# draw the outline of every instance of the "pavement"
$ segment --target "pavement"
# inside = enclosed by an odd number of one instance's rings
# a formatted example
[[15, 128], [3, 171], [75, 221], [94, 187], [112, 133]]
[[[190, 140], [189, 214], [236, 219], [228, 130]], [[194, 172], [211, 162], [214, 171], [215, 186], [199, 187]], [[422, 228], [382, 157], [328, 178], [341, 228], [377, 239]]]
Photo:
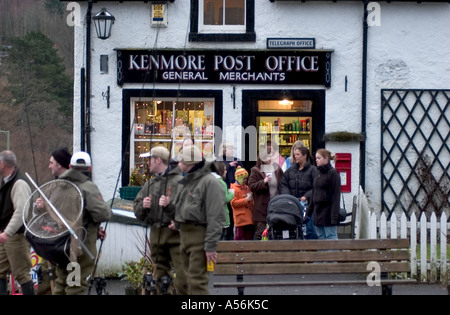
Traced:
[[[288, 295], [292, 296], [299, 295], [319, 296], [324, 295], [381, 295], [381, 287], [370, 287], [366, 285], [346, 285], [342, 286], [332, 285], [330, 286], [309, 286], [287, 287], [258, 287], [245, 289], [245, 295], [254, 296], [264, 296], [277, 295], [284, 296]], [[395, 285], [393, 288], [393, 295], [448, 295], [447, 288], [439, 284], [414, 284], [412, 285]], [[227, 276], [217, 276], [211, 275], [209, 287], [211, 295], [221, 295], [230, 296], [237, 295], [237, 288], [213, 288], [213, 281], [224, 281]], [[125, 288], [128, 282], [118, 279], [107, 279], [106, 291], [108, 295], [125, 295]], [[272, 276], [264, 276], [262, 280], [270, 281]], [[286, 280], [296, 280], [291, 276], [285, 276]], [[283, 279], [283, 276], [278, 276], [277, 280]], [[231, 276], [227, 278], [233, 280]], [[95, 294], [94, 289], [92, 294]]]

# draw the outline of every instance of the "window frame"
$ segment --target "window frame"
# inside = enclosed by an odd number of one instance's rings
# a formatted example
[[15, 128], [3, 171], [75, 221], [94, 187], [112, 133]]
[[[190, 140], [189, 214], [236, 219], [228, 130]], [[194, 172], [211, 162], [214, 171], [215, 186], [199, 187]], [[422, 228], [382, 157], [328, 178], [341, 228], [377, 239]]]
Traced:
[[[199, 33], [203, 34], [214, 33], [244, 33], [246, 30], [246, 18], [244, 18], [244, 25], [225, 25], [225, 18], [226, 10], [223, 11], [224, 17], [223, 25], [210, 25], [204, 24], [204, 6], [205, 0], [201, 0], [197, 3], [199, 3], [199, 21], [198, 25]], [[246, 6], [244, 5], [244, 11], [245, 11], [244, 15], [246, 16]], [[226, 0], [220, 0], [223, 2]], [[245, 4], [245, 0], [244, 0], [244, 4]]]
[[235, 26], [220, 26], [220, 30], [216, 30], [216, 27], [212, 26], [204, 27], [200, 24], [203, 20], [203, 11], [201, 10], [204, 6], [200, 4], [200, 0], [191, 0], [191, 17], [189, 41], [194, 42], [233, 42], [237, 41], [246, 42], [256, 42], [255, 25], [255, 0], [246, 0], [245, 7], [245, 30], [239, 26], [239, 33]]

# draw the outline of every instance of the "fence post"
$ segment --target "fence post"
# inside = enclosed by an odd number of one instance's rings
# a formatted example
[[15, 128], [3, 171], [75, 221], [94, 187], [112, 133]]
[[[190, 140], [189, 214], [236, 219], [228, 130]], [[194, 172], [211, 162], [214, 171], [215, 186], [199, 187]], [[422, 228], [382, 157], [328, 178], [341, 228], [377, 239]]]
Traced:
[[391, 224], [390, 231], [391, 229], [391, 234], [390, 238], [393, 239], [397, 239], [397, 217], [395, 213], [392, 213], [391, 220]]
[[440, 278], [442, 283], [448, 282], [449, 281], [447, 273], [447, 215], [443, 211], [440, 220], [440, 260], [441, 264], [440, 269]]
[[402, 214], [400, 221], [400, 232], [401, 238], [407, 238], [407, 218], [405, 213], [403, 211]]
[[376, 215], [373, 211], [370, 215], [369, 222], [369, 239], [377, 239], [377, 220]]
[[418, 280], [417, 279], [417, 219], [415, 213], [412, 213], [410, 219], [410, 241], [411, 269], [411, 278]]
[[385, 214], [384, 211], [381, 215], [380, 220], [380, 238], [382, 239], [386, 239], [387, 237], [387, 219]]
[[430, 280], [433, 284], [437, 282], [437, 236], [436, 238], [437, 230], [437, 219], [435, 213], [433, 212], [430, 219], [430, 271], [431, 269], [430, 276]]
[[424, 212], [423, 211], [420, 217], [420, 271], [420, 278], [421, 282], [426, 282], [427, 280], [427, 224], [426, 213]]

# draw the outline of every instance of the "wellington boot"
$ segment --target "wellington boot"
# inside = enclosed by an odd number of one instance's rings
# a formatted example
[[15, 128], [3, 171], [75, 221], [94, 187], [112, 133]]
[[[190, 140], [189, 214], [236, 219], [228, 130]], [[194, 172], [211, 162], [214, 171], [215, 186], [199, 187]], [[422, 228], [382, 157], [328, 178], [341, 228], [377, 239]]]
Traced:
[[7, 280], [5, 279], [0, 279], [0, 295], [7, 295]]
[[23, 295], [35, 295], [34, 285], [33, 281], [30, 281], [26, 283], [21, 285]]

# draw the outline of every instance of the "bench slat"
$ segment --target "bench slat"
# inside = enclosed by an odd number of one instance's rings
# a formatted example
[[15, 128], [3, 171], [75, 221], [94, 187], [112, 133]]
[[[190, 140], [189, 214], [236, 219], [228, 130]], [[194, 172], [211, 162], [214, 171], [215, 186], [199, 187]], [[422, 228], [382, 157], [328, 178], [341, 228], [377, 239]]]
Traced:
[[346, 250], [371, 249], [409, 248], [409, 239], [398, 239], [356, 240], [350, 239], [348, 240], [288, 240], [266, 241], [222, 241], [218, 243], [217, 250], [218, 253], [225, 251], [227, 252], [231, 251], [235, 252], [244, 251], [285, 251], [308, 250]]
[[[338, 280], [336, 281], [302, 281], [267, 282], [215, 282], [213, 286], [217, 288], [234, 287], [240, 288], [245, 287], [259, 287], [272, 286], [276, 287], [293, 286], [321, 286], [338, 285], [336, 286], [345, 285], [367, 285], [367, 280]], [[401, 284], [417, 284], [417, 280], [401, 279], [387, 279], [385, 280], [380, 280], [380, 285]]]
[[[324, 274], [347, 273], [360, 273], [369, 274], [372, 270], [367, 268], [368, 264], [364, 262], [362, 263], [346, 263], [343, 262], [339, 263], [293, 263], [285, 264], [281, 263], [267, 264], [256, 263], [236, 264], [217, 264], [215, 267], [215, 275], [265, 275], [288, 274]], [[407, 262], [380, 262], [381, 272], [410, 272], [410, 264]]]
[[236, 253], [230, 252], [219, 252], [216, 265], [226, 263], [273, 263], [282, 262], [286, 263], [303, 262], [331, 262], [338, 261], [357, 262], [378, 261], [409, 260], [409, 251], [405, 250], [398, 250], [394, 251], [386, 250], [378, 250], [376, 251], [366, 250], [364, 251], [321, 251], [313, 252], [309, 251], [305, 252], [301, 251], [291, 252], [240, 252]]

